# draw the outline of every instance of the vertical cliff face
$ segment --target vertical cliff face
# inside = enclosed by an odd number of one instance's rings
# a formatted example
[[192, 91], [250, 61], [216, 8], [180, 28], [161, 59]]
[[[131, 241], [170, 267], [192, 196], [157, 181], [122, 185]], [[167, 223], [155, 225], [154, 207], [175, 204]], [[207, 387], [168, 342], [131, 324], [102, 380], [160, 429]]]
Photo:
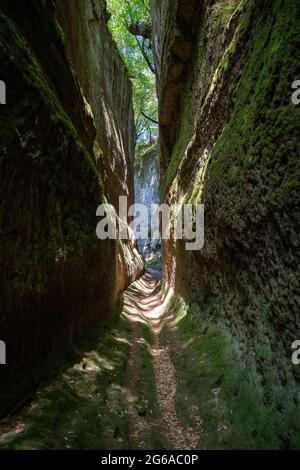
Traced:
[[[56, 5], [56, 11], [59, 22], [63, 29], [63, 34], [68, 55], [74, 65], [75, 71], [84, 95], [92, 112], [96, 129], [96, 138], [94, 144], [94, 153], [97, 165], [101, 174], [104, 192], [109, 202], [118, 208], [119, 202], [119, 196], [127, 196], [129, 206], [133, 203], [134, 191], [133, 170], [135, 146], [135, 128], [132, 101], [131, 86], [127, 72], [107, 25], [108, 17], [105, 0], [88, 0], [84, 2], [80, 0], [60, 0]], [[129, 244], [119, 240], [117, 246], [116, 293], [128, 285], [128, 279], [133, 280], [141, 269], [141, 262], [136, 253]]]
[[[1, 368], [1, 394], [8, 387], [11, 402], [40, 378], [38, 368], [55, 352], [82, 334], [113, 306], [118, 294], [142, 269], [141, 262], [133, 245], [117, 241], [99, 241], [96, 237], [96, 210], [99, 204], [105, 201], [116, 203], [119, 195], [133, 197], [132, 162], [134, 139], [134, 130], [130, 88], [126, 72], [107, 30], [104, 2], [59, 2], [62, 11], [58, 12], [51, 0], [43, 1], [29, 0], [24, 7], [24, 1], [2, 1], [0, 9], [1, 20], [0, 35], [1, 79], [5, 81], [7, 90], [7, 105], [1, 107], [0, 154], [1, 194], [0, 217], [0, 266], [1, 274], [0, 337], [7, 345], [7, 365]], [[64, 18], [63, 7], [68, 7], [74, 22], [69, 26]], [[65, 28], [63, 33], [59, 20]], [[82, 51], [78, 56], [74, 51]]]
[[[157, 152], [157, 143], [154, 144], [150, 144], [147, 148], [141, 148], [137, 155], [135, 163], [135, 203], [144, 205], [148, 210], [149, 221], [151, 216], [151, 209], [154, 204], [160, 204], [159, 185], [159, 164]], [[151, 233], [149, 233], [149, 239], [140, 239], [137, 241], [139, 252], [146, 256], [151, 253], [153, 254], [160, 249], [160, 240], [151, 240]]]
[[133, 168], [135, 145], [135, 131], [131, 92], [131, 86], [126, 69], [114, 43], [107, 25], [108, 17], [105, 0], [88, 0], [84, 2], [77, 0], [60, 0], [56, 5], [59, 21], [64, 31], [64, 35], [68, 53], [74, 64], [76, 73], [85, 96], [92, 109], [95, 121], [96, 131], [96, 142], [100, 148], [95, 147], [97, 162], [102, 171], [102, 177], [105, 190], [113, 204], [118, 205], [118, 195], [128, 195], [131, 204], [133, 200]]
[[297, 267], [299, 260], [299, 183], [300, 177], [298, 132], [300, 121], [300, 109], [291, 103], [291, 84], [300, 74], [296, 53], [300, 46], [298, 31], [300, 20], [300, 5], [293, 1], [205, 1], [181, 0], [160, 2], [153, 0], [153, 10], [155, 54], [159, 73], [158, 90], [160, 101], [161, 164], [161, 191], [163, 202], [205, 204], [205, 246], [201, 251], [192, 253], [185, 251], [183, 242], [166, 241], [164, 254], [166, 275], [169, 281], [190, 304], [197, 304], [203, 317], [222, 325], [224, 331], [229, 332], [236, 356], [246, 368], [248, 375], [254, 383], [263, 385], [266, 400], [279, 399], [282, 387], [294, 389], [299, 377], [291, 362], [291, 343], [299, 337], [299, 273]]

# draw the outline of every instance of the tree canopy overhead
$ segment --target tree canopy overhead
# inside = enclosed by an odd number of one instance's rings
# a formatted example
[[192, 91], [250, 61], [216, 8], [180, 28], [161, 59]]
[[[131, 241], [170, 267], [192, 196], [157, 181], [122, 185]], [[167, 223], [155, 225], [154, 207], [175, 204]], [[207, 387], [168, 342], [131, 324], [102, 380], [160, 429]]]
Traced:
[[158, 128], [157, 121], [157, 101], [155, 83], [155, 69], [152, 50], [152, 40], [151, 21], [150, 0], [107, 0], [110, 15], [109, 26], [115, 41], [126, 64], [133, 87], [133, 96], [137, 134], [137, 138], [138, 142], [145, 143], [157, 137]]

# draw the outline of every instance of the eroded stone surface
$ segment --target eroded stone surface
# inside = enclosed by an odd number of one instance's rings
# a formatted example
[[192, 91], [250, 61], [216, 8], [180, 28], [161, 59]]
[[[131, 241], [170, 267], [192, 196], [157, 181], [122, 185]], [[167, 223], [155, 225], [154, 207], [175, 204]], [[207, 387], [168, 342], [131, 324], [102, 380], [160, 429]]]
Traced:
[[192, 254], [185, 251], [183, 243], [165, 242], [165, 268], [170, 284], [190, 302], [196, 302], [205, 317], [223, 325], [224, 331], [230, 332], [238, 363], [246, 367], [250, 381], [262, 387], [266, 402], [275, 402], [292, 391], [289, 399], [297, 404], [296, 387], [299, 377], [291, 362], [291, 344], [299, 335], [299, 275], [298, 271], [299, 191], [299, 151], [297, 126], [300, 110], [290, 104], [291, 77], [297, 75], [299, 67], [293, 57], [299, 23], [299, 6], [292, 2], [285, 4], [283, 12], [280, 1], [273, 3], [271, 12], [267, 2], [210, 1], [192, 2], [180, 0], [174, 2], [154, 2], [153, 10], [155, 55], [159, 74], [158, 93], [160, 100], [161, 162], [161, 192], [164, 203], [201, 203], [205, 205], [205, 245], [203, 250]]

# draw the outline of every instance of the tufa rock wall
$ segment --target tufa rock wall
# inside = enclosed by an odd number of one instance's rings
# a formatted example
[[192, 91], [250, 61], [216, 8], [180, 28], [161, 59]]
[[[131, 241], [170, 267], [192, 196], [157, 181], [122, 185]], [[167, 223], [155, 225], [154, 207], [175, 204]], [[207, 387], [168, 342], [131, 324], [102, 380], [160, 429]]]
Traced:
[[[102, 201], [116, 201], [119, 194], [128, 194], [132, 199], [133, 189], [131, 174], [134, 136], [130, 86], [124, 67], [107, 32], [104, 5], [99, 2], [97, 9], [98, 35], [97, 42], [80, 43], [80, 32], [92, 33], [96, 27], [90, 17], [90, 7], [93, 2], [78, 2], [88, 10], [86, 15], [80, 10], [74, 36], [67, 32], [63, 33], [53, 1], [1, 1], [0, 12], [1, 19], [0, 40], [1, 79], [5, 81], [7, 88], [7, 105], [1, 107], [0, 150], [1, 195], [0, 214], [0, 278], [0, 337], [7, 345], [7, 365], [0, 368], [0, 409], [6, 413], [20, 397], [26, 397], [44, 374], [43, 366], [55, 353], [61, 352], [88, 330], [112, 308], [121, 289], [137, 276], [143, 267], [134, 246], [116, 241], [100, 242], [96, 237], [96, 208]], [[76, 49], [84, 48], [84, 58], [92, 64], [85, 70], [72, 66], [66, 45], [71, 41]], [[112, 76], [104, 82], [103, 76], [105, 67]], [[80, 7], [72, 2], [70, 16]], [[97, 55], [99, 64], [92, 68]], [[104, 43], [108, 54], [103, 54]]]
[[203, 316], [220, 325], [230, 335], [238, 363], [244, 366], [250, 380], [263, 388], [264, 401], [278, 403], [288, 396], [291, 404], [298, 400], [295, 390], [300, 378], [299, 369], [291, 364], [291, 346], [293, 341], [300, 338], [299, 287], [299, 194], [300, 168], [298, 132], [300, 121], [300, 108], [291, 104], [291, 83], [300, 76], [299, 62], [296, 57], [299, 46], [300, 5], [293, 1], [209, 1], [177, 0], [173, 2], [153, 0], [153, 11], [155, 56], [157, 61], [161, 146], [161, 192], [164, 203], [201, 203], [205, 205], [205, 247], [199, 252], [186, 252], [182, 242], [166, 242], [164, 248], [165, 271], [169, 282], [191, 304], [197, 304]]
[[[105, 0], [59, 0], [56, 4], [56, 11], [59, 22], [63, 29], [63, 34], [67, 51], [86, 100], [90, 106], [94, 119], [96, 130], [96, 139], [94, 143], [94, 154], [102, 179], [104, 192], [109, 203], [118, 208], [119, 196], [128, 196], [128, 207], [134, 203], [134, 182], [133, 173], [135, 146], [135, 129], [131, 87], [127, 71], [107, 26], [108, 16]], [[116, 271], [116, 277], [115, 288], [117, 293], [128, 285], [128, 280], [133, 281], [142, 269], [141, 261], [134, 247], [120, 239], [117, 244]]]

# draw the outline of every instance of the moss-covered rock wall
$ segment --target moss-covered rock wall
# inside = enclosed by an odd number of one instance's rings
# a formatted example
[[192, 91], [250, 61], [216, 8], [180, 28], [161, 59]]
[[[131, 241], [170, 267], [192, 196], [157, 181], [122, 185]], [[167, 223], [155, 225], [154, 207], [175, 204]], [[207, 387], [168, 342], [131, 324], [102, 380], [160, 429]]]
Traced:
[[181, 0], [161, 2], [153, 0], [153, 10], [155, 54], [159, 73], [158, 90], [160, 101], [161, 167], [161, 193], [164, 202], [205, 204], [205, 246], [200, 252], [186, 252], [182, 242], [166, 241], [164, 255], [166, 276], [176, 289], [190, 304], [195, 303], [206, 318], [222, 325], [223, 331], [230, 334], [238, 365], [243, 366], [249, 379], [263, 389], [263, 400], [281, 408], [283, 400], [290, 406], [300, 403], [297, 389], [300, 377], [299, 370], [291, 362], [291, 345], [300, 335], [299, 290], [299, 189], [300, 173], [299, 144], [300, 108], [291, 103], [292, 84], [300, 75], [298, 55], [299, 48], [300, 4], [292, 0], [214, 1]]
[[[98, 54], [99, 67], [108, 68], [116, 78], [115, 86], [123, 89], [123, 108], [112, 102], [107, 90], [100, 86], [97, 97], [99, 103], [88, 93], [99, 77], [96, 69], [92, 77], [90, 68], [85, 70], [85, 84], [70, 59], [67, 32], [63, 33], [54, 4], [51, 0], [43, 1], [26, 1], [2, 1], [0, 8], [0, 46], [1, 80], [5, 81], [7, 90], [7, 105], [1, 106], [0, 149], [1, 200], [0, 207], [0, 337], [6, 344], [8, 365], [0, 367], [0, 409], [7, 411], [41, 379], [41, 368], [56, 353], [63, 350], [85, 333], [113, 306], [118, 294], [142, 269], [141, 262], [133, 246], [115, 241], [100, 242], [96, 236], [96, 209], [103, 200], [115, 202], [118, 195], [126, 192], [132, 199], [131, 159], [134, 137], [130, 87], [125, 70], [110, 37], [105, 33], [104, 4], [100, 3], [98, 23], [100, 33], [98, 43], [77, 44], [83, 49], [86, 59]], [[99, 48], [102, 40], [113, 54], [103, 57]], [[86, 27], [82, 16], [75, 27]], [[78, 37], [71, 38], [75, 49], [80, 36], [78, 31]], [[106, 161], [99, 165], [100, 153]], [[87, 7], [89, 2], [79, 2]], [[112, 105], [114, 118], [110, 117]]]

